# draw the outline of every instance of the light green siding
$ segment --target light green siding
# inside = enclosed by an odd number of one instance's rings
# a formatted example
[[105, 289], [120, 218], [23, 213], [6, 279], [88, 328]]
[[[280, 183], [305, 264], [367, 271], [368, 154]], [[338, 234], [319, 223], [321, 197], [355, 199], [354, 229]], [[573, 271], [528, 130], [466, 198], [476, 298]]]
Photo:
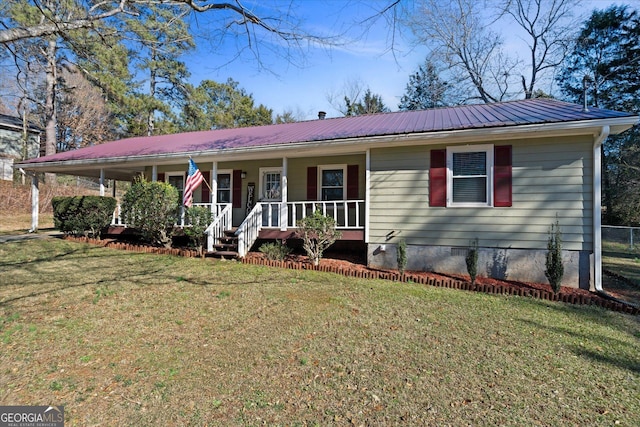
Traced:
[[564, 248], [568, 250], [592, 250], [592, 143], [589, 138], [560, 139], [539, 139], [504, 141], [498, 145], [513, 145], [513, 206], [504, 208], [450, 208], [429, 206], [429, 155], [431, 149], [444, 149], [447, 145], [391, 148], [371, 150], [371, 178], [370, 243], [383, 243], [390, 232], [395, 231], [394, 235], [405, 239], [408, 244], [442, 246], [468, 246], [470, 240], [478, 238], [480, 246], [505, 248], [546, 249], [548, 228], [558, 217], [563, 235]]

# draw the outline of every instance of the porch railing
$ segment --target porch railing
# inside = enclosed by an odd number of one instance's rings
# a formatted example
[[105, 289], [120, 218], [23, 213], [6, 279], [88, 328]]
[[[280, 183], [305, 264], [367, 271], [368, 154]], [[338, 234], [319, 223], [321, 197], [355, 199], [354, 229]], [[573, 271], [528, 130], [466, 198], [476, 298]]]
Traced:
[[285, 229], [296, 228], [298, 221], [318, 210], [324, 215], [331, 217], [335, 220], [337, 229], [364, 229], [364, 200], [359, 200], [339, 201], [299, 201], [283, 203], [279, 202], [262, 202], [258, 203], [240, 226], [236, 232], [238, 239], [238, 251], [240, 257], [244, 257], [256, 240], [261, 229], [266, 228], [276, 228]]
[[207, 251], [212, 252], [214, 247], [220, 240], [224, 236], [226, 231], [232, 228], [232, 204], [226, 204], [222, 205], [218, 205], [216, 211], [220, 211], [214, 218], [214, 220], [205, 231], [207, 235]]
[[[217, 217], [222, 214], [220, 213], [230, 204], [224, 203], [217, 204], [207, 203], [195, 203], [191, 206], [198, 206], [210, 208], [215, 219]], [[127, 225], [122, 221], [121, 210], [121, 205], [118, 203], [112, 215], [111, 226], [118, 226], [127, 227]], [[184, 219], [185, 220], [184, 210], [185, 209], [181, 208], [179, 221], [176, 221], [176, 226], [184, 227], [185, 225]]]
[[239, 257], [244, 257], [249, 251], [251, 247], [255, 242], [262, 227], [263, 207], [263, 203], [257, 203], [256, 205], [238, 228], [235, 234], [238, 238], [238, 253]]

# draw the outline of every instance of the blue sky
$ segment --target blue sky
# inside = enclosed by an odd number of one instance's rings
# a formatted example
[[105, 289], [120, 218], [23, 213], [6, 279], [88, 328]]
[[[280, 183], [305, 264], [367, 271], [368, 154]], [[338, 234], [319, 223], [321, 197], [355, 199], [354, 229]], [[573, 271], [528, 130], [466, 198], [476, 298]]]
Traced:
[[[341, 33], [344, 44], [331, 48], [315, 45], [304, 46], [300, 51], [288, 52], [294, 55], [288, 59], [282, 45], [273, 39], [258, 46], [259, 62], [252, 51], [244, 49], [236, 60], [229, 62], [238, 52], [237, 40], [229, 39], [223, 44], [215, 46], [198, 38], [198, 50], [185, 58], [192, 73], [192, 83], [197, 84], [204, 79], [223, 81], [230, 77], [239, 82], [241, 87], [253, 95], [255, 101], [273, 109], [275, 114], [290, 110], [301, 119], [315, 119], [319, 110], [328, 112], [328, 117], [341, 116], [327, 99], [330, 93], [339, 94], [344, 92], [344, 85], [351, 81], [358, 81], [382, 97], [385, 104], [395, 111], [410, 76], [425, 59], [426, 49], [412, 47], [407, 39], [395, 39], [397, 51], [395, 56], [389, 50], [389, 25], [381, 19], [365, 34], [353, 24], [365, 17], [373, 15], [382, 5], [388, 4], [387, 0], [352, 1], [332, 0], [302, 0], [291, 2], [286, 0], [270, 2], [247, 0], [242, 3], [260, 14], [275, 15], [292, 3], [296, 6], [295, 12], [306, 32], [322, 35]], [[602, 9], [619, 2], [608, 0], [583, 1], [584, 7], [581, 12], [587, 15], [595, 8]], [[219, 26], [208, 22], [201, 16], [197, 19], [198, 29], [204, 33]], [[512, 49], [517, 49], [518, 39], [509, 31], [509, 37], [505, 40]], [[623, 2], [639, 9], [640, 0], [627, 0]], [[240, 46], [244, 45], [245, 39], [239, 39]]]

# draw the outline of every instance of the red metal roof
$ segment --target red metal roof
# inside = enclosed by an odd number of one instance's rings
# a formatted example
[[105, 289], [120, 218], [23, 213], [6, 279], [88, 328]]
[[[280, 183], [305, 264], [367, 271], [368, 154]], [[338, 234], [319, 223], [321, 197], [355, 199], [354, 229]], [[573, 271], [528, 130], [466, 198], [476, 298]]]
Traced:
[[183, 133], [167, 135], [129, 138], [30, 160], [24, 163], [36, 163], [146, 156], [219, 150], [281, 145], [295, 143], [326, 141], [353, 138], [473, 129], [492, 128], [525, 125], [595, 120], [635, 116], [634, 114], [594, 108], [584, 112], [582, 106], [550, 99], [531, 99], [501, 103], [469, 105], [427, 110], [386, 113], [273, 125]]

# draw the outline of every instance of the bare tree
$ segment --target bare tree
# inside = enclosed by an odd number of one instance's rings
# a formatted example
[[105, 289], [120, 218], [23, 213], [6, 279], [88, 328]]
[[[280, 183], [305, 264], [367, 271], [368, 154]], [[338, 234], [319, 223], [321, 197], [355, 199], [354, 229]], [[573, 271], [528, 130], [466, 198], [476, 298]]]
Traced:
[[568, 52], [573, 33], [572, 29], [573, 23], [571, 19], [573, 15], [572, 11], [579, 6], [579, 0], [506, 0], [503, 5], [503, 13], [511, 17], [525, 32], [527, 36], [526, 42], [529, 49], [529, 59], [527, 65], [529, 73], [528, 81], [523, 72], [521, 76], [522, 87], [526, 100], [532, 97], [541, 76], [546, 70], [553, 69], [560, 65]]
[[490, 30], [482, 18], [482, 3], [475, 0], [453, 0], [446, 2], [435, 0], [421, 0], [414, 11], [408, 16], [407, 22], [418, 43], [425, 45], [448, 67], [453, 77], [458, 80], [458, 84], [466, 84], [470, 86], [469, 100], [479, 100], [485, 103], [501, 101], [510, 95], [511, 72], [515, 64], [502, 53], [502, 39], [498, 34]]
[[57, 118], [58, 144], [57, 151], [66, 151], [86, 146], [90, 144], [98, 144], [112, 139], [110, 125], [110, 112], [100, 89], [92, 84], [74, 67], [63, 67], [59, 81], [60, 89], [57, 100], [58, 104]]

